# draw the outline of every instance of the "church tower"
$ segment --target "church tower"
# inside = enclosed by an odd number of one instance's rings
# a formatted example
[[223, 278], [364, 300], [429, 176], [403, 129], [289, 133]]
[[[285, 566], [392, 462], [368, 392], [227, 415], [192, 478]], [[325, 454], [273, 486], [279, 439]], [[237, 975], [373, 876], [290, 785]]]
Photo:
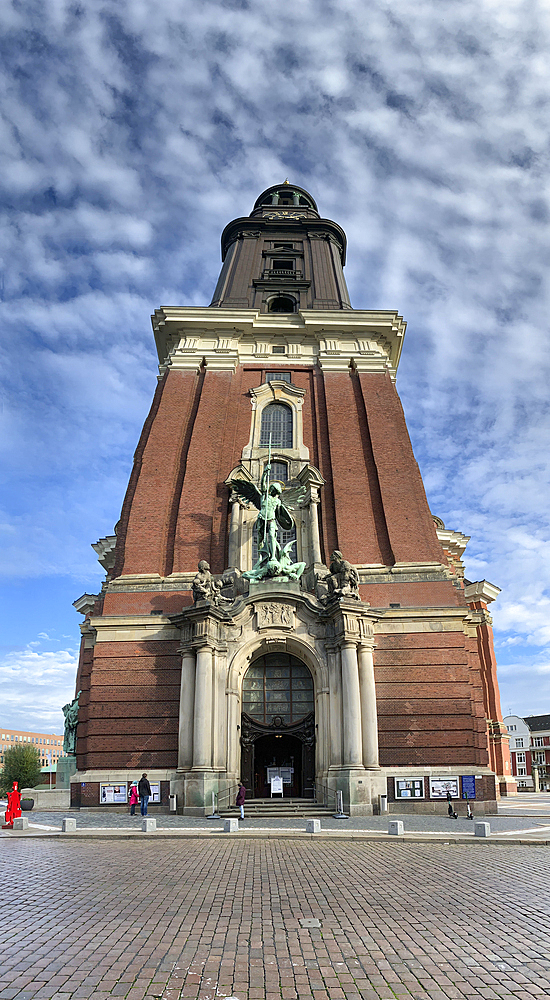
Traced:
[[447, 789], [478, 798], [478, 812], [494, 812], [497, 795], [513, 789], [507, 741], [500, 708], [488, 604], [499, 592], [492, 584], [465, 582], [461, 558], [468, 538], [431, 515], [394, 383], [406, 326], [397, 312], [352, 309], [344, 277], [347, 238], [337, 223], [321, 218], [311, 194], [286, 182], [261, 193], [250, 216], [230, 221], [222, 235], [222, 270], [209, 307], [160, 307], [152, 318], [159, 359], [159, 383], [135, 454], [134, 465], [115, 534], [94, 544], [107, 575], [100, 595], [85, 595], [74, 604], [85, 616], [77, 688], [80, 692], [76, 774], [71, 786], [72, 804], [98, 805], [146, 770], [162, 804], [175, 792], [180, 812], [204, 816], [216, 794], [219, 809], [233, 801], [241, 777], [251, 798], [269, 798], [272, 778], [282, 778], [284, 796], [315, 799], [333, 808], [337, 791], [350, 815], [367, 815], [378, 809], [382, 794], [402, 808], [441, 809]]

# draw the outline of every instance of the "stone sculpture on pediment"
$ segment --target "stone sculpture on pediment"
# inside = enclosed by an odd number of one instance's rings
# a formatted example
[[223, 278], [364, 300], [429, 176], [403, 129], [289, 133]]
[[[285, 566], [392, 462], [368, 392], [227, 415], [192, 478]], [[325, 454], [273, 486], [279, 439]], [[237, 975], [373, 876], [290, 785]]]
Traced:
[[344, 597], [360, 600], [359, 587], [359, 577], [357, 571], [354, 566], [345, 559], [339, 550], [334, 550], [331, 556], [330, 573], [326, 580], [328, 586], [329, 596], [329, 600]]

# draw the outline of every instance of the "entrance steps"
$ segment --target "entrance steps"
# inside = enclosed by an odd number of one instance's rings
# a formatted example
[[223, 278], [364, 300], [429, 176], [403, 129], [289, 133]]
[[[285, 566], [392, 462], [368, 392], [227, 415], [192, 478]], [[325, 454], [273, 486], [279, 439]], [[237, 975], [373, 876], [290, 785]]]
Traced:
[[[292, 798], [276, 799], [267, 798], [263, 799], [256, 798], [245, 800], [245, 818], [253, 819], [274, 818], [294, 818], [298, 817], [311, 818], [321, 818], [332, 814], [334, 808], [317, 803], [312, 798]], [[239, 816], [239, 808], [235, 805], [219, 809], [219, 814], [223, 819]]]

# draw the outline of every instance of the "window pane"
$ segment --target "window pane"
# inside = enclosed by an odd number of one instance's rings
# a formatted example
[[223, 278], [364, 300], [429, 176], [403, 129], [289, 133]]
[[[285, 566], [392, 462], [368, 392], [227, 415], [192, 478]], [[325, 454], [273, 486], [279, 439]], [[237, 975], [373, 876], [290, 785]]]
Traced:
[[273, 447], [292, 448], [292, 412], [290, 408], [284, 404], [272, 403], [265, 407], [262, 414], [262, 420], [260, 442], [260, 447], [267, 447], [269, 443], [270, 434]]

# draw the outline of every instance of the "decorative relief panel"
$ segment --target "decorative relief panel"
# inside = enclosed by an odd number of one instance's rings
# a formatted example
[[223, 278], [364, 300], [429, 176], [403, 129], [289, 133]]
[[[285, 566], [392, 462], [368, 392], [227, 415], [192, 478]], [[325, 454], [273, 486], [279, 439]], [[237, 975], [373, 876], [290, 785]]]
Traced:
[[277, 627], [288, 629], [293, 629], [294, 625], [294, 610], [290, 605], [272, 602], [260, 604], [256, 606], [257, 620], [257, 625], [258, 629]]

